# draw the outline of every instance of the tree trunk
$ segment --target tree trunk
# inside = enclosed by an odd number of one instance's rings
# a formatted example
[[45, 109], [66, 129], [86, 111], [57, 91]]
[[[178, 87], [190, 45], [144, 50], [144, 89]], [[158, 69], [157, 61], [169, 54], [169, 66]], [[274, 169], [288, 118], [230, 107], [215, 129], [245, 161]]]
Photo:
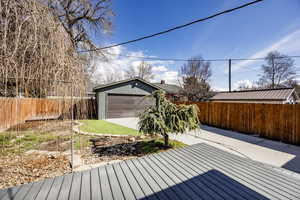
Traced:
[[165, 146], [169, 146], [169, 135], [168, 134], [164, 134], [164, 138]]

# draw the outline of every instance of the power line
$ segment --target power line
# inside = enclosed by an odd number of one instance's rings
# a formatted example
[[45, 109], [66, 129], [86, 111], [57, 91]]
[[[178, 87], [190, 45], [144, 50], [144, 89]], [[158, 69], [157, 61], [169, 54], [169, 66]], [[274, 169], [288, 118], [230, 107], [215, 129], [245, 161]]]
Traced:
[[211, 19], [217, 17], [217, 16], [232, 12], [234, 11], [257, 3], [262, 1], [264, 0], [257, 0], [250, 2], [234, 8], [222, 11], [204, 18], [199, 19], [188, 23], [171, 28], [166, 30], [149, 35], [145, 36], [135, 39], [108, 46], [105, 47], [88, 50], [79, 51], [81, 52], [85, 52], [101, 50], [110, 48], [127, 44], [139, 41], [153, 37], [167, 33], [172, 31], [186, 27], [191, 25], [197, 23]]
[[[241, 61], [254, 60], [252, 61], [259, 60], [263, 60], [267, 59], [265, 57], [255, 58], [229, 58], [211, 59], [197, 59], [189, 58], [191, 59], [183, 58], [165, 58], [144, 56], [138, 56], [123, 54], [116, 54], [108, 52], [107, 52], [103, 54], [106, 54], [118, 56], [124, 57], [141, 59], [146, 60], [153, 60], [170, 61], [227, 61], [230, 59], [233, 61]], [[277, 57], [277, 59], [289, 57], [290, 58], [300, 58], [300, 55], [291, 55], [293, 56], [289, 56], [275, 57], [275, 60]]]

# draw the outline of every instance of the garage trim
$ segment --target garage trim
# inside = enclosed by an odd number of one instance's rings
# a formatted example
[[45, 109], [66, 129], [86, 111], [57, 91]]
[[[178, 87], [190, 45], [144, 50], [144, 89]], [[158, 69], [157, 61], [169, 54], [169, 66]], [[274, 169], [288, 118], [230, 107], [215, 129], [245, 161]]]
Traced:
[[142, 79], [138, 78], [133, 78], [135, 79], [129, 79], [122, 81], [117, 82], [104, 85], [101, 85], [94, 88], [94, 92], [96, 93], [98, 109], [98, 119], [105, 119], [110, 116], [108, 116], [109, 102], [110, 104], [108, 96], [111, 94], [112, 95], [123, 95], [127, 96], [129, 95], [138, 96], [142, 96], [151, 95], [153, 91], [161, 89], [161, 88]]

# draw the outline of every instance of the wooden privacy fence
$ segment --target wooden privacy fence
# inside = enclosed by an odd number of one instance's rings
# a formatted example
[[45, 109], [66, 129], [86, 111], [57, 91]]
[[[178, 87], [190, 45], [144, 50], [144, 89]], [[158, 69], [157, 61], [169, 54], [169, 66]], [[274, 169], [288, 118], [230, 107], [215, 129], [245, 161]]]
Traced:
[[300, 104], [293, 105], [287, 104], [270, 104], [248, 103], [223, 103], [201, 102], [180, 102], [183, 104], [196, 104], [199, 109], [199, 118], [202, 123], [222, 128], [250, 134], [257, 134], [262, 137], [280, 141], [293, 144], [300, 144]]
[[72, 109], [74, 114], [74, 119], [90, 119], [95, 118], [96, 114], [96, 101], [93, 99], [75, 99], [71, 100], [70, 98], [66, 99], [50, 99], [28, 98], [0, 98], [0, 130], [6, 129], [10, 127], [18, 124], [23, 123], [28, 120], [36, 120], [59, 119], [70, 119], [71, 117]]

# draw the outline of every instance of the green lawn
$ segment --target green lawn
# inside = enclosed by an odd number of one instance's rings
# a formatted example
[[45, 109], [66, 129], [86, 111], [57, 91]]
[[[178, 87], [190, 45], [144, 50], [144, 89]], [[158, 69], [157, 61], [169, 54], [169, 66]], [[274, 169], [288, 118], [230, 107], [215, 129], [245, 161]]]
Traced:
[[93, 133], [109, 134], [122, 135], [139, 135], [139, 133], [137, 130], [126, 127], [112, 123], [102, 120], [80, 120], [81, 123], [83, 123], [83, 125], [79, 127], [81, 131]]
[[169, 147], [166, 148], [164, 144], [164, 139], [162, 138], [157, 138], [159, 139], [149, 140], [145, 140], [141, 142], [138, 143], [143, 154], [147, 154], [156, 153], [169, 149], [173, 149], [187, 146], [187, 145], [179, 141], [173, 140], [169, 140]]

